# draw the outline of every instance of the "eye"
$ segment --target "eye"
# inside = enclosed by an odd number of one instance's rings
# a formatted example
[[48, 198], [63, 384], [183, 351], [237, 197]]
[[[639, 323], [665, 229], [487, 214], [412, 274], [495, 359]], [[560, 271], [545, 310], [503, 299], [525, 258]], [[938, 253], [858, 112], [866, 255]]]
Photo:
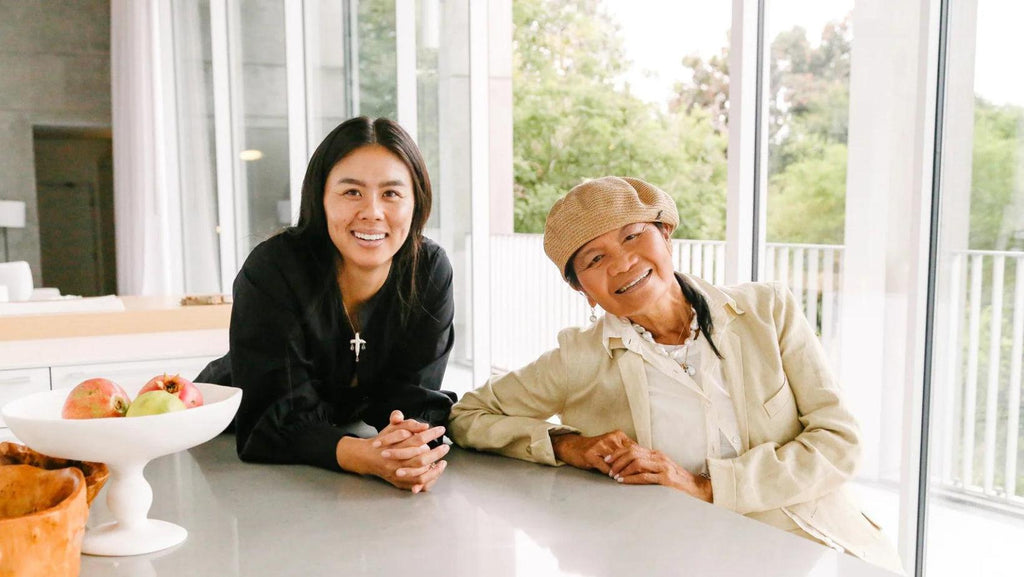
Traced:
[[382, 194], [386, 198], [401, 198], [402, 194], [398, 191], [394, 190], [387, 190]]
[[624, 241], [630, 241], [637, 238], [642, 235], [646, 231], [646, 227], [643, 227], [638, 230], [630, 234], [625, 237]]
[[358, 189], [353, 188], [349, 189], [345, 189], [340, 193], [344, 196], [353, 197], [360, 197], [361, 193]]
[[601, 254], [597, 254], [592, 257], [586, 264], [585, 268], [590, 268], [599, 264], [605, 256]]

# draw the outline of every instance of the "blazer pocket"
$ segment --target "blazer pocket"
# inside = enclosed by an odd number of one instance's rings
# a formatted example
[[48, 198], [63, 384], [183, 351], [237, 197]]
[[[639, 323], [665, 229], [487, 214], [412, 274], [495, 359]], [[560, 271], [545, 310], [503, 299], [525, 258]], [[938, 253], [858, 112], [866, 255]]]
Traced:
[[793, 400], [793, 396], [788, 383], [788, 379], [784, 379], [782, 387], [767, 400], [763, 405], [763, 409], [769, 418], [773, 417], [789, 402]]

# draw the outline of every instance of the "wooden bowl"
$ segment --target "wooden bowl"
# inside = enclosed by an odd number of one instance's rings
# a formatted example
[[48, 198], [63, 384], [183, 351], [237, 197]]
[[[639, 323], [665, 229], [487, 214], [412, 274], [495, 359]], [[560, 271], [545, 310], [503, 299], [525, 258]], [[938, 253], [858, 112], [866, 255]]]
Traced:
[[9, 465], [0, 467], [0, 565], [0, 575], [16, 575], [20, 577], [44, 577], [75, 576], [79, 575], [81, 549], [88, 512], [85, 480], [81, 470], [73, 467], [54, 470], [48, 470], [28, 465]]
[[82, 471], [86, 484], [86, 503], [90, 505], [104, 485], [109, 475], [109, 471], [106, 465], [102, 463], [64, 459], [53, 457], [39, 453], [24, 445], [10, 442], [1, 442], [0, 447], [0, 466], [21, 464], [51, 470], [73, 467]]

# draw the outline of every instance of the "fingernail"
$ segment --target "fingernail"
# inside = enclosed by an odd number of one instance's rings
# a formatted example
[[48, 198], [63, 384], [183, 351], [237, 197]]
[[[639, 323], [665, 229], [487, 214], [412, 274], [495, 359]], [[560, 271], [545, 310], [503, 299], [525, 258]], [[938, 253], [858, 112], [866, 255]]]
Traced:
[[391, 456], [391, 452], [387, 450], [381, 452], [381, 456], [385, 458], [390, 458]]
[[611, 456], [609, 455], [607, 456], [605, 456], [603, 460], [607, 463], [610, 463], [611, 461]]
[[447, 462], [445, 461], [441, 461], [439, 466], [442, 469], [446, 468], [447, 464]]
[[374, 448], [378, 448], [381, 446], [381, 442], [378, 440], [376, 440], [372, 442], [372, 447]]
[[616, 476], [615, 479], [617, 482], [622, 483], [623, 481], [623, 477], [619, 476]]
[[406, 474], [404, 470], [405, 469], [400, 469], [396, 471], [396, 476], [400, 477], [404, 477]]

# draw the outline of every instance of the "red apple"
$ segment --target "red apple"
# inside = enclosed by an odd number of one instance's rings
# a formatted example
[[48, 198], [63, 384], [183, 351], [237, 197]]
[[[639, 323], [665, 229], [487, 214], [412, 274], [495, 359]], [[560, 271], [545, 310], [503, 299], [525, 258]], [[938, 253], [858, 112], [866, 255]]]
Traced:
[[177, 396], [183, 402], [187, 408], [193, 408], [203, 405], [203, 399], [201, 391], [189, 380], [179, 375], [170, 376], [163, 374], [150, 379], [139, 391], [139, 395], [151, 391], [158, 390], [162, 390]]
[[62, 409], [62, 417], [66, 419], [81, 419], [115, 417], [123, 417], [130, 404], [128, 395], [122, 388], [112, 381], [101, 378], [92, 378], [82, 382], [72, 389], [68, 395]]

